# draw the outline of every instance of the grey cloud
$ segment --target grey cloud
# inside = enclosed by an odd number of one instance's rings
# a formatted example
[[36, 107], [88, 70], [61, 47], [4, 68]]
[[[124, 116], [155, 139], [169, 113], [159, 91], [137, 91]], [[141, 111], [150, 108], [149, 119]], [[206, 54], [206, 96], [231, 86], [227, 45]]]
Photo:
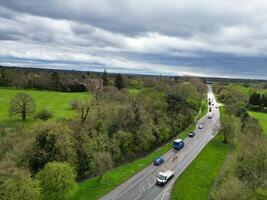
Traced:
[[[201, 66], [209, 65], [209, 58], [215, 55], [224, 55], [225, 60], [234, 57], [245, 57], [251, 59], [245, 60], [252, 66], [257, 63], [253, 58], [267, 56], [267, 16], [266, 12], [267, 4], [260, 0], [251, 1], [247, 0], [205, 0], [201, 1], [195, 0], [180, 1], [170, 0], [146, 0], [142, 1], [130, 0], [88, 0], [45, 0], [41, 1], [31, 0], [0, 0], [0, 46], [6, 49], [0, 49], [1, 63], [12, 63], [10, 59], [4, 62], [4, 58], [12, 57], [18, 63], [24, 61], [29, 64], [31, 59], [35, 61], [30, 65], [52, 66], [51, 62], [58, 66], [65, 64], [69, 67], [73, 61], [78, 68], [98, 65], [111, 69], [137, 71], [144, 69], [148, 72], [162, 73], [175, 73], [179, 74], [186, 73], [194, 74], [195, 70], [199, 75], [208, 73]], [[208, 70], [213, 74], [218, 73], [225, 63], [222, 58], [216, 57], [218, 67], [214, 67], [215, 72]], [[233, 70], [240, 70], [245, 64], [239, 58], [241, 67], [232, 66]], [[260, 64], [257, 69], [266, 73], [266, 66]], [[236, 59], [234, 64], [238, 65]], [[216, 65], [215, 60], [212, 65]]]

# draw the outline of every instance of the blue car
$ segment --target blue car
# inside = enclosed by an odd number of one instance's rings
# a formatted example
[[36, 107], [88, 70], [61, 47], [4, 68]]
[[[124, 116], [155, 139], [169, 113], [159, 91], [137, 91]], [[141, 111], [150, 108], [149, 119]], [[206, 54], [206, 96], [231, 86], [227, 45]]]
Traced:
[[154, 165], [158, 166], [159, 165], [163, 163], [164, 161], [165, 160], [161, 157], [158, 158], [154, 160]]

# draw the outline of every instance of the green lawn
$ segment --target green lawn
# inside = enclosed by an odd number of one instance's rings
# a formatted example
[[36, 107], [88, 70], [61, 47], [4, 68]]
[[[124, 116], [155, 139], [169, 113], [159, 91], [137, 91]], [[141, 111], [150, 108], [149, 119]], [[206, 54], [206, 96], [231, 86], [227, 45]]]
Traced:
[[266, 94], [267, 94], [267, 90], [265, 89], [261, 89], [254, 86], [255, 87], [249, 86], [251, 87], [246, 87], [242, 85], [238, 84], [231, 83], [229, 86], [231, 86], [229, 87], [240, 92], [248, 96], [248, 97], [255, 91], [259, 93]]
[[171, 193], [171, 200], [185, 200], [183, 199], [190, 200], [196, 200], [194, 199], [203, 200], [207, 200], [209, 193], [225, 159], [228, 151], [228, 145], [222, 143], [223, 137], [220, 133], [215, 138], [211, 140], [208, 144], [197, 157], [190, 165], [182, 174], [177, 181], [176, 181]]
[[[70, 118], [74, 115], [74, 111], [70, 107], [70, 101], [77, 99], [86, 99], [92, 96], [85, 92], [81, 93], [67, 93], [52, 91], [46, 91], [28, 90], [10, 89], [0, 88], [0, 122], [5, 124], [9, 124], [11, 125], [18, 122], [21, 122], [21, 119], [18, 117], [9, 117], [8, 111], [9, 103], [10, 99], [15, 96], [19, 92], [23, 92], [28, 94], [32, 96], [35, 102], [36, 106], [36, 110], [38, 111], [44, 108], [52, 112], [54, 116], [53, 120], [64, 118], [66, 119]], [[25, 124], [31, 124], [36, 121], [32, 118], [28, 118]]]
[[[172, 141], [154, 151], [148, 155], [142, 158], [140, 158], [130, 163], [127, 163], [111, 170], [107, 172], [103, 175], [102, 179], [100, 180], [96, 177], [86, 180], [79, 184], [79, 189], [73, 198], [73, 200], [89, 200], [87, 199], [93, 200], [98, 199], [112, 190], [116, 187], [147, 166], [152, 163], [154, 159], [162, 155], [168, 151], [172, 148]], [[180, 134], [179, 137], [183, 139], [187, 137], [188, 133], [194, 130], [196, 126], [194, 123], [192, 126]], [[202, 117], [208, 110], [204, 108], [200, 114]]]
[[258, 119], [260, 125], [263, 130], [264, 133], [267, 137], [267, 113], [258, 112], [250, 111], [249, 110], [249, 115], [257, 119]]

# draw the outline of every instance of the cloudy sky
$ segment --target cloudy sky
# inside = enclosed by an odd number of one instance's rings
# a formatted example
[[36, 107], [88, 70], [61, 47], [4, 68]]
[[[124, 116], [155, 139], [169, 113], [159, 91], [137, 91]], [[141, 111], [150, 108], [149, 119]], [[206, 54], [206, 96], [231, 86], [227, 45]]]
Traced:
[[84, 70], [99, 71], [106, 69], [110, 72], [153, 74], [176, 75], [187, 75], [254, 78], [267, 79], [267, 0], [132, 0], [0, 0], [0, 65]]

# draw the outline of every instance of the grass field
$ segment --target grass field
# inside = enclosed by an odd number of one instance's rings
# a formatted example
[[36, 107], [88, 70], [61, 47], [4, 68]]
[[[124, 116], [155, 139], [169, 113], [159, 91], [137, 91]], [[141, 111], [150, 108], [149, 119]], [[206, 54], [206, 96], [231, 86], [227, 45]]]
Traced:
[[[146, 156], [136, 160], [130, 163], [127, 163], [111, 170], [107, 172], [103, 175], [102, 179], [100, 180], [96, 177], [86, 180], [79, 184], [79, 189], [76, 194], [73, 198], [73, 200], [86, 200], [88, 199], [93, 200], [98, 199], [119, 185], [141, 170], [145, 167], [152, 163], [154, 159], [162, 155], [168, 151], [172, 148], [172, 142], [170, 142], [156, 150]], [[188, 133], [194, 130], [196, 126], [194, 123], [192, 126], [180, 134], [179, 137], [183, 139], [187, 137]], [[207, 111], [206, 107], [204, 106], [199, 116], [203, 116]]]
[[222, 143], [223, 137], [220, 133], [215, 138], [211, 140], [208, 144], [197, 157], [190, 165], [182, 174], [177, 181], [176, 181], [171, 193], [171, 199], [174, 200], [184, 199], [189, 200], [196, 200], [194, 199], [202, 200], [206, 200], [212, 187], [215, 180], [222, 166], [227, 155], [228, 149], [228, 145]]
[[263, 130], [263, 132], [267, 137], [267, 113], [258, 112], [250, 111], [249, 110], [249, 115], [257, 119], [258, 119], [260, 125]]
[[254, 91], [259, 92], [257, 93], [267, 94], [267, 90], [266, 89], [262, 89], [255, 87], [246, 87], [242, 85], [238, 84], [230, 84], [230, 86], [231, 88], [240, 92], [241, 92], [249, 97]]
[[[53, 120], [64, 118], [66, 119], [70, 118], [74, 115], [74, 111], [70, 107], [70, 101], [78, 99], [86, 99], [92, 97], [87, 93], [67, 93], [52, 91], [46, 91], [28, 90], [8, 89], [0, 88], [0, 123], [9, 124], [11, 125], [18, 122], [21, 122], [21, 119], [18, 117], [9, 117], [8, 111], [10, 99], [16, 95], [17, 93], [22, 92], [26, 93], [32, 96], [35, 102], [36, 106], [36, 112], [44, 108], [52, 112], [54, 116]], [[35, 122], [34, 118], [30, 118], [26, 120], [26, 124], [31, 124]]]

